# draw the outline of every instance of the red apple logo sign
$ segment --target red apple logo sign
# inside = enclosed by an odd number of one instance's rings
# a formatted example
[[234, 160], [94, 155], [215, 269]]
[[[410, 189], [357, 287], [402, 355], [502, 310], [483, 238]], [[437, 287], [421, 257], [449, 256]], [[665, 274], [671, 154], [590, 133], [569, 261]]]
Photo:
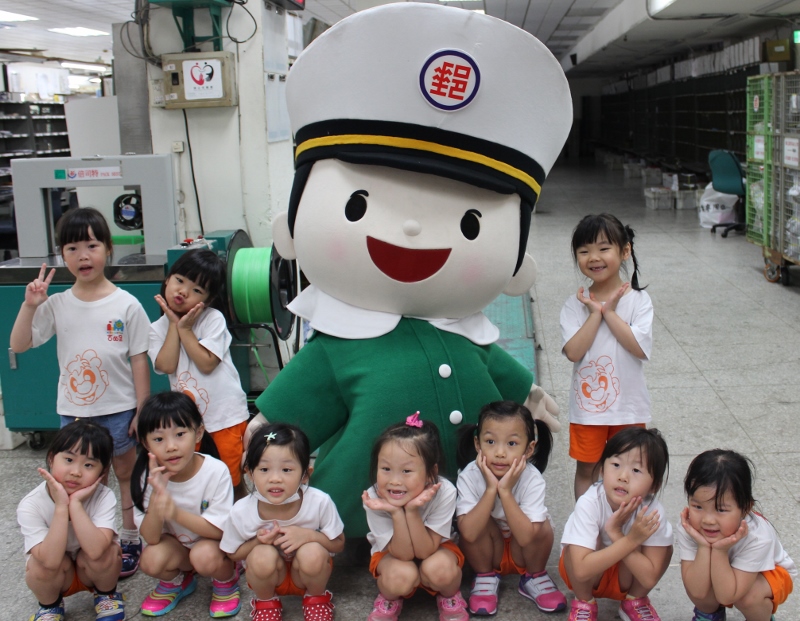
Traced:
[[191, 68], [190, 73], [191, 78], [196, 84], [201, 86], [213, 80], [214, 70], [210, 64], [206, 63], [201, 67], [198, 62]]

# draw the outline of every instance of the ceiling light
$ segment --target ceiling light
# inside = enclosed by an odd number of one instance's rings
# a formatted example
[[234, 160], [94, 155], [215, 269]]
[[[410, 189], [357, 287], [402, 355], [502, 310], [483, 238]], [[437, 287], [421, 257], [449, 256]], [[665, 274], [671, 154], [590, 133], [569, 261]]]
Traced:
[[79, 37], [94, 36], [108, 36], [110, 33], [82, 27], [72, 27], [70, 28], [60, 28], [48, 29], [49, 31], [67, 35]]
[[109, 71], [111, 68], [108, 66], [104, 65], [88, 64], [76, 62], [60, 62], [61, 66], [65, 68], [72, 69], [76, 69], [88, 71], [98, 72], [102, 72]]
[[9, 12], [0, 10], [0, 22], [32, 21], [38, 20], [38, 18], [30, 16], [14, 13]]
[[484, 0], [439, 0], [439, 2], [481, 2]]
[[765, 4], [757, 8], [755, 12], [760, 13], [767, 13], [774, 10], [784, 6], [794, 0], [777, 0], [772, 2]]

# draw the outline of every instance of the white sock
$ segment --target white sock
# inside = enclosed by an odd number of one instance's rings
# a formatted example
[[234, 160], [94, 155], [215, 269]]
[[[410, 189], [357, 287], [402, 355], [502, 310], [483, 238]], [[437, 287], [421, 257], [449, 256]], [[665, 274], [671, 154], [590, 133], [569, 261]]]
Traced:
[[121, 541], [132, 543], [136, 543], [140, 542], [140, 538], [138, 529], [129, 529], [121, 528], [119, 531], [119, 536]]

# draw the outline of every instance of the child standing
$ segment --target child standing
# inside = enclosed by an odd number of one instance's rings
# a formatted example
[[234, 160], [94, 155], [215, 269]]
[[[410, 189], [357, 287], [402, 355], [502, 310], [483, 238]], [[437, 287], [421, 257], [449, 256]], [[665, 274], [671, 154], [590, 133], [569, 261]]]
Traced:
[[659, 617], [647, 596], [666, 572], [672, 553], [673, 535], [671, 526], [664, 516], [664, 509], [656, 497], [663, 484], [669, 461], [667, 445], [657, 430], [632, 427], [619, 432], [608, 441], [600, 458], [601, 480], [595, 483], [578, 500], [564, 530], [559, 568], [561, 576], [576, 598], [572, 601], [568, 621], [598, 621], [597, 597], [620, 600], [619, 617], [625, 621], [659, 621]]
[[331, 498], [327, 494], [307, 485], [311, 474], [309, 441], [306, 435], [294, 425], [270, 424], [256, 429], [248, 446], [245, 462], [245, 470], [253, 480], [254, 489], [252, 493], [235, 504], [225, 525], [220, 547], [235, 561], [245, 561], [247, 582], [256, 595], [252, 602], [252, 618], [256, 621], [281, 621], [282, 605], [278, 595], [298, 595], [303, 597], [303, 613], [305, 621], [333, 621], [332, 594], [325, 589], [332, 570], [332, 556], [344, 549], [344, 525]]
[[682, 577], [687, 594], [695, 606], [693, 621], [725, 621], [725, 606], [736, 606], [749, 621], [767, 621], [792, 591], [797, 568], [782, 546], [774, 528], [763, 516], [754, 510], [755, 502], [752, 492], [752, 463], [745, 457], [733, 451], [716, 449], [699, 454], [690, 464], [684, 482], [688, 505], [681, 513], [681, 522], [676, 530], [680, 553]]
[[458, 497], [456, 513], [462, 551], [477, 575], [473, 583], [469, 600], [469, 612], [478, 615], [494, 615], [497, 609], [500, 574], [521, 573], [518, 590], [520, 594], [533, 601], [540, 610], [548, 613], [566, 608], [566, 599], [548, 575], [545, 568], [554, 540], [553, 527], [545, 503], [545, 481], [540, 473], [545, 469], [552, 447], [552, 435], [544, 421], [535, 421], [527, 407], [511, 401], [489, 403], [481, 409], [477, 425], [464, 427], [459, 456], [472, 458], [459, 474], [457, 483]]
[[114, 444], [112, 466], [120, 487], [123, 527], [120, 533], [123, 561], [120, 577], [131, 576], [138, 568], [141, 543], [134, 521], [130, 485], [135, 456], [136, 412], [150, 392], [150, 374], [147, 356], [149, 320], [139, 300], [107, 279], [104, 269], [112, 253], [111, 233], [102, 214], [93, 208], [77, 208], [67, 212], [59, 221], [59, 244], [64, 264], [76, 280], [70, 289], [48, 297], [47, 291], [55, 273], [54, 268], [48, 275], [43, 264], [38, 278], [26, 286], [25, 298], [11, 333], [10, 348], [18, 353], [43, 344], [56, 334], [58, 363], [61, 370], [56, 408], [63, 426], [77, 419], [89, 417], [110, 431]]
[[216, 453], [212, 439], [204, 434], [202, 418], [193, 400], [184, 393], [166, 392], [152, 395], [143, 405], [138, 424], [138, 431], [144, 450], [139, 453], [132, 483], [133, 498], [137, 509], [136, 518], [147, 545], [142, 553], [141, 566], [144, 573], [159, 579], [159, 584], [142, 603], [141, 613], [148, 616], [161, 616], [173, 610], [180, 600], [194, 592], [197, 582], [196, 574], [212, 577], [212, 598], [208, 612], [213, 617], [227, 617], [236, 615], [240, 609], [239, 576], [238, 568], [220, 549], [221, 529], [233, 505], [233, 491], [230, 476], [225, 464], [211, 456], [194, 452], [199, 442], [204, 452]]
[[[587, 291], [582, 287], [564, 303], [560, 317], [564, 355], [574, 363], [569, 412], [570, 420], [570, 456], [577, 460], [574, 490], [576, 501], [593, 482], [591, 476], [608, 439], [620, 430], [633, 425], [644, 427], [651, 419], [650, 401], [643, 374], [643, 362], [651, 357], [653, 309], [649, 295], [638, 284], [638, 265], [633, 248], [634, 231], [612, 215], [605, 214], [585, 216], [574, 229], [572, 240], [572, 253], [581, 273], [593, 282]], [[629, 283], [622, 280], [620, 270], [626, 271], [625, 262], [630, 258], [633, 263], [633, 274]]]
[[23, 536], [26, 558], [25, 581], [41, 605], [39, 610], [31, 617], [31, 621], [63, 621], [65, 617], [63, 598], [78, 592], [93, 590], [97, 618], [106, 621], [121, 621], [125, 619], [123, 597], [116, 589], [122, 558], [114, 525], [116, 502], [113, 492], [100, 483], [112, 461], [113, 441], [108, 430], [85, 418], [66, 425], [57, 432], [47, 454], [47, 469], [37, 469], [44, 480], [18, 504], [17, 515]]
[[230, 354], [231, 337], [223, 313], [209, 306], [220, 302], [226, 279], [226, 267], [213, 251], [205, 249], [187, 251], [173, 265], [163, 285], [161, 295], [154, 297], [165, 314], [151, 325], [149, 354], [156, 372], [168, 374], [172, 390], [186, 393], [194, 400], [203, 418], [204, 429], [213, 437], [221, 459], [228, 467], [234, 487], [240, 486], [244, 434], [249, 416], [246, 397]]
[[464, 557], [458, 546], [450, 540], [457, 495], [456, 488], [441, 476], [444, 460], [438, 430], [432, 423], [420, 420], [418, 411], [404, 422], [389, 427], [376, 440], [371, 455], [370, 474], [373, 485], [362, 493], [362, 498], [370, 531], [366, 537], [372, 546], [370, 570], [377, 579], [379, 593], [367, 621], [392, 621], [399, 617], [402, 607], [402, 598], [410, 597], [420, 585], [436, 597], [440, 621], [468, 621], [467, 605], [459, 591]]

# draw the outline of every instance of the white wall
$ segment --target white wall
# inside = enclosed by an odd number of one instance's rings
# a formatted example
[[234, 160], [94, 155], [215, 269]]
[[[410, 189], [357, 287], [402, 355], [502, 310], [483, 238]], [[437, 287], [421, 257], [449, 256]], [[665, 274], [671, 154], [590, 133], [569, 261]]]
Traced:
[[[272, 238], [272, 220], [276, 214], [286, 209], [293, 176], [292, 143], [290, 139], [267, 143], [268, 119], [266, 108], [265, 73], [265, 44], [287, 64], [286, 17], [262, 3], [248, 3], [248, 7], [258, 22], [258, 31], [248, 42], [238, 45], [226, 39], [222, 49], [235, 53], [237, 60], [236, 75], [239, 92], [239, 107], [186, 109], [195, 175], [205, 231], [240, 228], [247, 231], [256, 246], [270, 245]], [[200, 224], [192, 181], [188, 144], [182, 111], [150, 107], [150, 118], [154, 153], [170, 153], [174, 141], [185, 142], [185, 152], [178, 158], [179, 182], [184, 198], [182, 208], [185, 236], [194, 237], [200, 232]], [[181, 52], [183, 45], [169, 10], [151, 11], [151, 46], [156, 54]], [[240, 6], [234, 6], [229, 29], [240, 40], [252, 32], [253, 23]], [[196, 10], [195, 27], [198, 34], [211, 34], [206, 11]], [[149, 80], [162, 78], [160, 69], [148, 64]], [[226, 10], [223, 14], [223, 35], [227, 16]]]

